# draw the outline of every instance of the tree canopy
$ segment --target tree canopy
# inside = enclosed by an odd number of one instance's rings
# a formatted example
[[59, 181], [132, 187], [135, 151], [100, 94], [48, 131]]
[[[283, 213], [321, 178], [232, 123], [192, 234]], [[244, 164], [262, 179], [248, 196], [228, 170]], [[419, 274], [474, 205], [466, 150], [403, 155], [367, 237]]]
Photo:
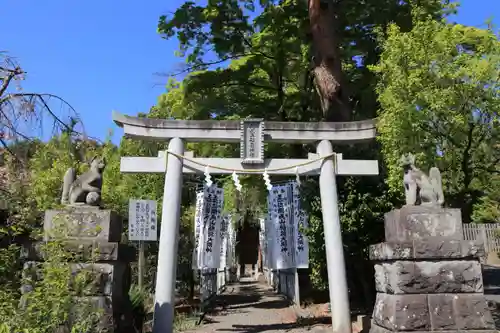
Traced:
[[398, 161], [402, 154], [408, 152], [417, 153], [418, 161], [425, 168], [436, 165], [442, 170], [447, 205], [462, 208], [464, 222], [470, 222], [473, 215], [480, 220], [495, 220], [486, 216], [474, 214], [474, 208], [483, 211], [493, 179], [499, 178], [500, 144], [500, 82], [499, 78], [500, 60], [500, 42], [492, 29], [481, 29], [429, 19], [416, 21], [412, 30], [404, 33], [394, 24], [388, 27], [380, 63], [372, 68], [380, 77], [377, 88], [381, 105], [378, 128], [385, 158], [387, 162], [390, 188], [397, 191], [401, 189], [401, 170]]

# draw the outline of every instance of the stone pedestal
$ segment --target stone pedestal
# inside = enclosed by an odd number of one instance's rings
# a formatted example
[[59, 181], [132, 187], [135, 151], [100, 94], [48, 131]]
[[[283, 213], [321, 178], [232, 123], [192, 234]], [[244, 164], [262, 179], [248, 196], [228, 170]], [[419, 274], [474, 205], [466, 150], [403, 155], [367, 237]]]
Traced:
[[[74, 292], [79, 304], [86, 302], [95, 305], [95, 308], [102, 312], [101, 326], [109, 332], [134, 332], [133, 326], [132, 309], [128, 294], [131, 282], [131, 271], [130, 262], [135, 259], [135, 249], [120, 243], [122, 228], [122, 219], [114, 212], [96, 207], [82, 206], [72, 206], [59, 210], [49, 210], [45, 212], [44, 229], [44, 241], [55, 239], [62, 241], [65, 248], [75, 254], [75, 262], [69, 263], [75, 277], [80, 272], [86, 274], [85, 286], [80, 290], [78, 296], [71, 280], [69, 288]], [[40, 278], [38, 267], [45, 257], [40, 243], [34, 243], [24, 248], [23, 255], [25, 260], [24, 273], [34, 279]], [[31, 286], [24, 286], [25, 291], [29, 290]]]
[[385, 217], [385, 228], [386, 242], [370, 246], [370, 257], [375, 263], [375, 275], [377, 295], [373, 316], [373, 323], [370, 333], [398, 332], [402, 331], [417, 332], [444, 331], [448, 332], [467, 331], [496, 332], [493, 320], [483, 293], [483, 283], [480, 258], [484, 256], [483, 245], [463, 240], [462, 226], [460, 210], [421, 206], [408, 206], [387, 213]]

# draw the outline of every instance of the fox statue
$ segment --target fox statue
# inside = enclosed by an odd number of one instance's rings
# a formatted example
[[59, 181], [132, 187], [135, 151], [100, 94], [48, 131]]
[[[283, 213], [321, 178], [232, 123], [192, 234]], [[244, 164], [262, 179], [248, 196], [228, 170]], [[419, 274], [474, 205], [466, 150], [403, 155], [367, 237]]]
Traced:
[[61, 200], [61, 204], [68, 204], [72, 205], [77, 204], [86, 204], [92, 206], [97, 206], [100, 204], [102, 183], [102, 175], [106, 164], [104, 159], [100, 157], [94, 157], [91, 162], [89, 170], [77, 177], [76, 176], [76, 172], [74, 168], [69, 168], [66, 172], [64, 178], [62, 195]]
[[415, 158], [413, 154], [409, 154], [402, 156], [401, 161], [403, 166], [404, 172], [403, 182], [405, 189], [406, 205], [417, 205], [419, 201], [421, 205], [425, 205], [442, 206], [444, 203], [444, 196], [442, 188], [442, 183], [440, 171], [437, 167], [430, 168], [428, 176], [415, 166]]

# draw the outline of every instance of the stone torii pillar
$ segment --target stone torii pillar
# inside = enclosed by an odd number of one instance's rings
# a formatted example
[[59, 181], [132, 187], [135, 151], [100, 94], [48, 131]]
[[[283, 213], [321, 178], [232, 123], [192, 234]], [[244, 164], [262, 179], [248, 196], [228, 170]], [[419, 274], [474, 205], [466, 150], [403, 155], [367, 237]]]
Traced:
[[[336, 180], [336, 175], [378, 175], [378, 164], [376, 160], [344, 160], [341, 154], [333, 154], [331, 141], [349, 144], [373, 139], [376, 133], [374, 120], [341, 123], [265, 122], [261, 119], [249, 119], [241, 121], [225, 121], [207, 120], [203, 121], [154, 119], [125, 116], [115, 112], [112, 117], [117, 125], [124, 128], [124, 134], [128, 137], [152, 140], [170, 140], [167, 152], [161, 152], [158, 157], [122, 157], [120, 171], [127, 173], [166, 173], [163, 202], [155, 298], [155, 308], [153, 333], [173, 333], [173, 325], [175, 290], [177, 246], [179, 228], [182, 180], [182, 173], [203, 173], [206, 165], [218, 166], [225, 169], [210, 168], [210, 174], [231, 174], [234, 169], [239, 174], [255, 174], [256, 170], [267, 169], [268, 175], [319, 175], [324, 229], [333, 332], [342, 333], [351, 333], [350, 313], [338, 203]], [[303, 159], [264, 159], [264, 141], [286, 143], [317, 143], [317, 154], [310, 154], [311, 163], [300, 167], [298, 171], [290, 167], [309, 160]], [[191, 152], [184, 153], [184, 142], [240, 142], [241, 158], [195, 158]]]

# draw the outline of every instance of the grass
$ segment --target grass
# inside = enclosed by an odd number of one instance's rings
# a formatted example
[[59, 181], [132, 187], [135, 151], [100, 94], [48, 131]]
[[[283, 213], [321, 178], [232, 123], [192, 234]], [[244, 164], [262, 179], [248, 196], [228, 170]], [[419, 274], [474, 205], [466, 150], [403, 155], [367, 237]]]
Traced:
[[[177, 313], [176, 312], [174, 319], [174, 332], [178, 333], [181, 332], [188, 330], [194, 329], [196, 327], [196, 323], [198, 319], [198, 317], [191, 314]], [[145, 324], [144, 331], [145, 333], [149, 333], [152, 332], [152, 320], [149, 321], [149, 322]]]
[[192, 329], [196, 327], [196, 322], [198, 319], [198, 317], [188, 314], [178, 313], [175, 315], [174, 322], [174, 332], [180, 332]]
[[[174, 332], [180, 332], [192, 329], [196, 327], [196, 324], [199, 318], [198, 313], [199, 299], [190, 300], [186, 299], [177, 299], [176, 304], [174, 322]], [[152, 328], [152, 321], [154, 309], [154, 294], [149, 290], [140, 288], [134, 284], [130, 290], [129, 295], [134, 308], [144, 317], [145, 322], [143, 326], [144, 328], [144, 332], [151, 332]]]

